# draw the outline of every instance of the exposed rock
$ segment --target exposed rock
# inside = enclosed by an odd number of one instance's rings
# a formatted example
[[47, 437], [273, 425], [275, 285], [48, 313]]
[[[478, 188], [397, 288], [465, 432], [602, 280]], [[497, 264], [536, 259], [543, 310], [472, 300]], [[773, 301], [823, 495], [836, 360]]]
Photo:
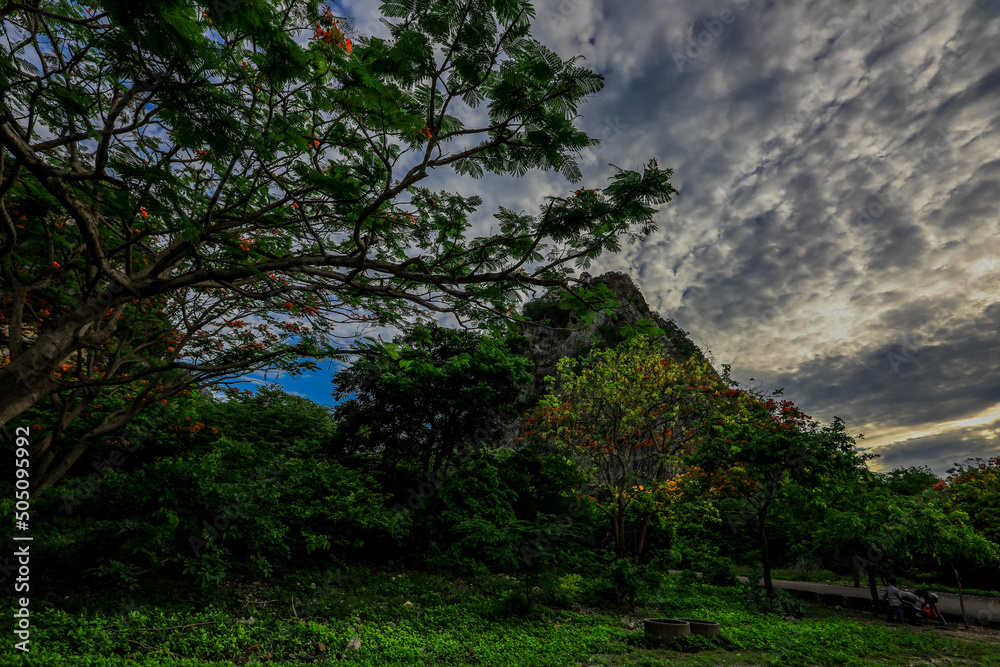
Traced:
[[359, 636], [354, 636], [347, 645], [346, 650], [349, 651], [356, 651], [360, 649], [361, 645], [361, 641]]
[[533, 322], [522, 325], [522, 331], [531, 343], [530, 357], [535, 364], [534, 381], [531, 394], [546, 391], [544, 377], [555, 374], [558, 361], [564, 357], [581, 356], [594, 347], [612, 347], [625, 339], [620, 330], [626, 326], [636, 326], [641, 320], [649, 320], [666, 334], [658, 338], [666, 354], [678, 360], [686, 360], [693, 355], [701, 356], [702, 352], [674, 322], [651, 310], [639, 289], [628, 275], [618, 272], [609, 272], [585, 281], [587, 286], [606, 285], [620, 304], [609, 313], [599, 313], [591, 324], [584, 326], [575, 312], [560, 309], [556, 298], [549, 294], [526, 304], [525, 311], [529, 316], [550, 319], [548, 326]]
[[[526, 355], [534, 363], [533, 380], [525, 393], [526, 397], [548, 392], [545, 376], [555, 376], [558, 362], [565, 357], [583, 356], [593, 348], [611, 348], [626, 339], [621, 329], [626, 326], [636, 327], [645, 319], [665, 333], [657, 339], [666, 355], [679, 361], [686, 361], [694, 355], [703, 358], [703, 353], [676, 323], [651, 310], [641, 292], [629, 276], [619, 272], [609, 272], [595, 278], [582, 274], [584, 285], [591, 288], [605, 284], [618, 304], [606, 312], [599, 312], [590, 324], [585, 324], [575, 311], [560, 308], [560, 299], [552, 292], [525, 304], [524, 313], [533, 319], [520, 325], [523, 335], [528, 339], [530, 347]], [[500, 447], [510, 447], [515, 443], [523, 424], [522, 415], [507, 415]]]

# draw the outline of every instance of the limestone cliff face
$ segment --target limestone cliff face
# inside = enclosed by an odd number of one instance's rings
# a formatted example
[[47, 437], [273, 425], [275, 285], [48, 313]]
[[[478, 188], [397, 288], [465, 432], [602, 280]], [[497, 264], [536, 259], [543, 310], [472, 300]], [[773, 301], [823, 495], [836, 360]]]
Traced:
[[[687, 360], [694, 354], [701, 356], [702, 352], [672, 320], [666, 319], [651, 310], [639, 289], [628, 275], [618, 272], [609, 272], [594, 278], [584, 274], [590, 286], [605, 283], [620, 304], [611, 314], [599, 313], [591, 324], [583, 325], [575, 312], [560, 309], [557, 300], [548, 295], [525, 305], [525, 314], [533, 318], [533, 322], [522, 325], [523, 334], [532, 342], [528, 355], [535, 364], [533, 393], [545, 392], [544, 376], [555, 375], [557, 362], [562, 358], [582, 355], [594, 347], [612, 347], [624, 339], [620, 329], [625, 326], [634, 326], [642, 320], [649, 319], [667, 335], [658, 338], [666, 354], [678, 360]], [[535, 323], [545, 319], [551, 320], [547, 326]]]

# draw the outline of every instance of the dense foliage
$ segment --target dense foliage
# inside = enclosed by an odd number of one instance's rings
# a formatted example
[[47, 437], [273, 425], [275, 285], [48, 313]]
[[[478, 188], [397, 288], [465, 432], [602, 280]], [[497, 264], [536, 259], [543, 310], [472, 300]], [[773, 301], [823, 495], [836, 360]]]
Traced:
[[[665, 568], [697, 569], [714, 585], [733, 586], [736, 564], [758, 568], [807, 562], [844, 573], [854, 566], [874, 578], [892, 573], [945, 583], [956, 567], [986, 588], [998, 562], [997, 546], [974, 527], [963, 496], [921, 481], [924, 471], [870, 472], [839, 421], [821, 428], [787, 403], [728, 387], [697, 360], [684, 363], [663, 358], [649, 339], [637, 339], [564, 365], [551, 395], [523, 417], [521, 440], [509, 441], [502, 428], [476, 427], [477, 405], [463, 405], [462, 389], [490, 379], [498, 394], [516, 402], [526, 369], [517, 341], [421, 326], [336, 374], [337, 394], [391, 400], [387, 387], [404, 390], [416, 377], [428, 382], [424, 392], [401, 391], [397, 410], [427, 404], [450, 407], [458, 435], [478, 438], [476, 447], [455, 447], [436, 470], [427, 455], [440, 436], [384, 441], [398, 450], [389, 458], [358, 427], [366, 421], [379, 428], [377, 410], [352, 419], [359, 404], [346, 401], [331, 410], [272, 387], [232, 392], [223, 400], [198, 394], [173, 399], [151, 431], [131, 442], [110, 438], [32, 506], [36, 523], [33, 562], [43, 572], [37, 599], [86, 597], [94, 587], [126, 593], [170, 585], [207, 593], [259, 581], [322, 580], [322, 589], [294, 596], [299, 615], [356, 614], [347, 573], [361, 564], [397, 573], [403, 568], [476, 580], [500, 575], [505, 584], [475, 603], [483, 614], [567, 614], [576, 604], [623, 610], [653, 603], [675, 614], [682, 596], [661, 581]], [[743, 586], [725, 594], [744, 613], [802, 614], [805, 608], [782, 592]], [[448, 604], [441, 589], [405, 595], [422, 610]], [[422, 435], [439, 433], [446, 410], [427, 410]], [[960, 485], [991, 470], [977, 465], [953, 478]], [[101, 645], [109, 655], [128, 655], [131, 648], [116, 640]], [[271, 652], [288, 651], [279, 629], [273, 643], [254, 641]], [[972, 495], [978, 507], [989, 506], [988, 493]], [[227, 630], [206, 635], [205, 642], [221, 641]], [[327, 647], [341, 636], [324, 635]]]
[[518, 336], [499, 341], [470, 331], [446, 329], [438, 326], [417, 326], [391, 344], [367, 346], [365, 357], [335, 375], [336, 397], [341, 400], [334, 411], [338, 424], [333, 445], [339, 456], [354, 457], [372, 466], [384, 475], [393, 474], [401, 464], [413, 466], [421, 475], [436, 474], [461, 446], [470, 446], [473, 438], [481, 443], [499, 437], [503, 417], [510, 418], [520, 413], [524, 386], [530, 379], [530, 362], [519, 353], [523, 353], [528, 342]]
[[552, 393], [542, 398], [534, 415], [527, 422], [524, 436], [553, 442], [559, 450], [578, 459], [596, 490], [593, 497], [610, 518], [618, 558], [628, 557], [638, 562], [643, 552], [646, 533], [653, 517], [667, 510], [673, 496], [670, 480], [677, 475], [680, 454], [691, 451], [709, 435], [711, 421], [717, 418], [718, 397], [727, 387], [702, 358], [694, 357], [682, 363], [669, 358], [650, 340], [642, 337], [611, 350], [593, 350], [588, 362], [564, 357], [559, 363]]
[[[921, 572], [946, 583], [954, 566], [989, 585], [998, 547], [979, 518], [996, 504], [991, 485], [976, 482], [992, 473], [991, 465], [966, 466], [951, 481], [927, 485], [926, 471], [871, 472], [839, 420], [820, 427], [787, 402], [732, 388], [698, 359], [681, 362], [664, 357], [650, 339], [641, 338], [564, 363], [537, 407], [517, 418], [530, 369], [523, 340], [419, 326], [388, 345], [369, 346], [367, 355], [335, 374], [336, 394], [346, 398], [331, 410], [273, 388], [231, 392], [224, 400], [197, 394], [174, 398], [146, 430], [103, 438], [61, 484], [34, 505], [42, 526], [37, 556], [56, 572], [80, 572], [131, 588], [161, 577], [186, 578], [207, 585], [235, 578], [268, 578], [306, 567], [364, 562], [473, 575], [505, 573], [535, 582], [609, 566], [605, 601], [623, 602], [635, 593], [638, 573], [618, 559], [648, 568], [689, 567], [706, 572], [714, 582], [732, 582], [734, 563], [771, 569], [805, 563], [855, 577]], [[70, 583], [57, 574], [51, 585]]]
[[[511, 319], [510, 308], [532, 286], [560, 286], [573, 292], [572, 269], [653, 231], [655, 207], [671, 200], [670, 172], [649, 161], [641, 171], [616, 169], [605, 189], [577, 189], [545, 199], [537, 216], [500, 207], [492, 227], [477, 237], [470, 231], [482, 198], [429, 188], [434, 173], [522, 175], [535, 168], [557, 171], [573, 182], [581, 177], [573, 156], [598, 142], [574, 127], [581, 103], [604, 86], [601, 75], [561, 58], [529, 35], [533, 8], [528, 0], [451, 0], [385, 3], [389, 39], [344, 33], [348, 28], [317, 0], [198, 3], [193, 0], [7, 3], [0, 11], [5, 47], [0, 54], [0, 208], [0, 317], [0, 425], [47, 401], [56, 420], [32, 449], [34, 490], [53, 485], [97, 438], [121, 429], [141, 411], [181, 390], [223, 383], [259, 369], [301, 372], [322, 357], [343, 357], [353, 350], [342, 343], [374, 326], [407, 322], [422, 313], [450, 313], [461, 322], [496, 325]], [[70, 438], [68, 426], [112, 395], [125, 401]]]
[[[608, 187], [548, 198], [537, 217], [501, 208], [493, 234], [467, 238], [480, 198], [417, 187], [433, 168], [450, 167], [463, 175], [522, 175], [536, 166], [579, 178], [572, 155], [594, 141], [573, 127], [578, 107], [603, 79], [530, 39], [531, 4], [525, 0], [404, 0], [383, 4], [390, 39], [357, 35], [317, 1], [194, 2], [56, 1], [0, 7], [8, 50], [0, 54], [0, 219], [4, 232], [0, 269], [0, 422], [31, 427], [31, 454], [31, 548], [35, 664], [171, 664], [325, 660], [344, 650], [357, 664], [652, 664], [693, 651], [728, 660], [734, 650], [771, 664], [851, 664], [924, 655], [930, 647], [985, 664], [997, 660], [978, 644], [934, 637], [923, 642], [848, 618], [801, 618], [808, 608], [773, 586], [772, 571], [859, 580], [865, 574], [876, 606], [878, 576], [941, 584], [963, 575], [981, 589], [1000, 586], [1000, 459], [959, 463], [944, 480], [922, 467], [875, 473], [839, 418], [821, 426], [791, 402], [739, 384], [713, 367], [675, 325], [662, 330], [646, 311], [624, 324], [609, 284], [570, 279], [570, 269], [653, 229], [653, 206], [671, 199], [670, 170], [616, 171]], [[256, 368], [298, 373], [320, 357], [338, 357], [330, 408], [267, 384], [252, 390], [228, 385]], [[515, 334], [510, 319], [576, 336], [602, 312], [609, 316], [537, 392], [532, 339]], [[651, 646], [633, 618], [609, 620], [611, 614], [710, 616], [728, 625], [721, 639], [686, 638], [668, 652]], [[518, 315], [509, 314], [519, 294], [533, 286], [553, 288]], [[363, 328], [390, 324], [402, 331], [392, 342], [362, 338]], [[15, 514], [15, 481], [0, 480], [0, 512]], [[451, 314], [462, 328], [423, 323], [426, 311]], [[149, 605], [108, 608], [142, 592]], [[738, 586], [737, 567], [752, 575]]]

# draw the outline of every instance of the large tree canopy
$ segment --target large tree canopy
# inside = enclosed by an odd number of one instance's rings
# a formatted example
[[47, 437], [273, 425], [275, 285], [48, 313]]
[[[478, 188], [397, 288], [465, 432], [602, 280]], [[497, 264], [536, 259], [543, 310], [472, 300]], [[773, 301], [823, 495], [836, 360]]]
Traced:
[[[469, 238], [480, 198], [417, 186], [445, 166], [463, 175], [523, 175], [531, 168], [557, 170], [573, 182], [581, 176], [572, 155], [597, 142], [573, 126], [580, 104], [604, 85], [600, 75], [555, 55], [528, 34], [533, 11], [529, 0], [401, 0], [383, 4], [389, 39], [353, 35], [317, 0], [263, 0], [198, 3], [191, 0], [49, 2], [6, 4], [0, 11], [3, 30], [0, 69], [0, 196], [2, 329], [0, 333], [0, 425], [48, 399], [57, 421], [32, 450], [34, 489], [55, 483], [94, 439], [121, 428], [142, 408], [181, 389], [219, 383], [259, 369], [299, 370], [312, 358], [344, 354], [357, 325], [401, 323], [428, 309], [478, 324], [499, 323], [524, 289], [533, 286], [572, 286], [571, 269], [654, 230], [654, 206], [671, 200], [670, 172], [651, 160], [641, 172], [616, 169], [605, 189], [578, 189], [544, 200], [537, 215], [500, 208], [488, 233]], [[130, 399], [76, 439], [64, 439], [65, 428], [100, 397], [116, 392]]]

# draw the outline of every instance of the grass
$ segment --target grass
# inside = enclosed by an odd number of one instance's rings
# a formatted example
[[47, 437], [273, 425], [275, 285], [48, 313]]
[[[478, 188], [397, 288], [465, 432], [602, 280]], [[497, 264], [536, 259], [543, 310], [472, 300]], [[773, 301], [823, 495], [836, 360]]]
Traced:
[[[231, 585], [208, 594], [195, 590], [179, 590], [168, 584], [158, 592], [143, 593], [140, 602], [124, 592], [92, 591], [32, 606], [32, 650], [26, 661], [12, 654], [9, 641], [0, 656], [0, 664], [26, 664], [40, 667], [82, 665], [99, 667], [304, 664], [341, 662], [358, 666], [461, 665], [554, 667], [564, 665], [647, 666], [667, 664], [698, 665], [887, 665], [940, 664], [1000, 665], [1000, 646], [994, 638], [959, 639], [937, 631], [892, 626], [858, 615], [813, 606], [803, 619], [787, 620], [746, 610], [737, 588], [713, 587], [681, 577], [666, 577], [640, 607], [631, 612], [584, 607], [572, 602], [568, 607], [537, 605], [527, 615], [517, 605], [516, 582], [504, 577], [489, 577], [470, 582], [449, 580], [424, 573], [353, 570], [348, 579], [301, 575], [278, 584]], [[641, 629], [643, 616], [709, 617], [724, 626], [720, 639], [688, 638], [666, 649], [651, 645]], [[347, 645], [357, 635], [361, 648], [348, 652]]]

